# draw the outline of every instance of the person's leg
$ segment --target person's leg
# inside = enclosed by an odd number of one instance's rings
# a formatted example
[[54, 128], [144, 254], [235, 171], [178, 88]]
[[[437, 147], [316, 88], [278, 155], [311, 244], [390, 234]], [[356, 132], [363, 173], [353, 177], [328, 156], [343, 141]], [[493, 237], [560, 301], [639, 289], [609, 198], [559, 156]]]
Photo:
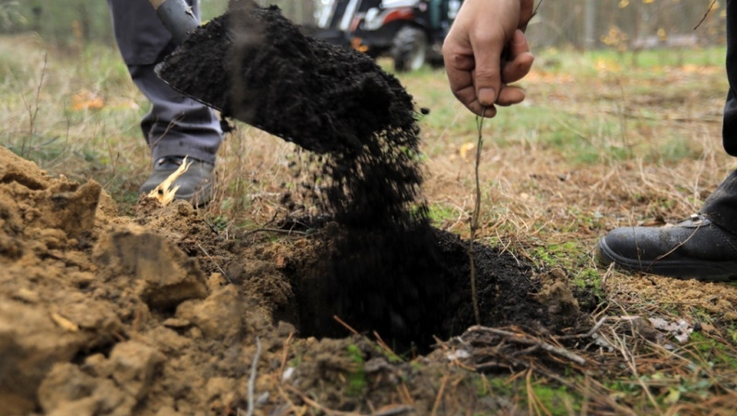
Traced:
[[[598, 241], [597, 256], [604, 265], [614, 264], [626, 270], [649, 273], [681, 278], [697, 278], [707, 280], [737, 279], [737, 171], [731, 173], [705, 202], [699, 214], [675, 226], [658, 228], [648, 227], [626, 227], [614, 229]], [[730, 87], [724, 111], [723, 134], [723, 145], [728, 154], [737, 156], [737, 97], [735, 91], [737, 84], [737, 0], [727, 0], [727, 74]]]
[[[728, 0], [727, 5], [727, 51], [726, 66], [729, 85], [729, 90], [724, 111], [722, 140], [725, 151], [732, 156], [737, 156], [737, 94], [735, 90], [737, 86], [737, 1]], [[731, 173], [711, 196], [705, 202], [702, 213], [720, 226], [737, 234], [737, 171]]]
[[[141, 188], [141, 193], [147, 193], [164, 180], [180, 164], [184, 155], [195, 162], [186, 173], [174, 184], [180, 186], [176, 198], [192, 200], [196, 196], [199, 202], [206, 202], [209, 198], [212, 174], [218, 148], [222, 140], [223, 134], [217, 115], [210, 108], [175, 91], [157, 77], [154, 71], [155, 65], [176, 47], [167, 31], [156, 15], [148, 0], [108, 0], [112, 16], [116, 40], [133, 81], [152, 104], [151, 110], [143, 119], [141, 123], [143, 134], [151, 150], [154, 162], [154, 172]], [[199, 12], [194, 1], [190, 0], [195, 12]]]

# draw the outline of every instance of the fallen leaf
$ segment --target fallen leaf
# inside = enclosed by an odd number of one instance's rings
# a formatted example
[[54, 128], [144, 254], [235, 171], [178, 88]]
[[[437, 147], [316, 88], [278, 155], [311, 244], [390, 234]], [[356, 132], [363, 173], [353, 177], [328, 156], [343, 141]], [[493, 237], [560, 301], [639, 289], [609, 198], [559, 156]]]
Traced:
[[677, 322], [670, 322], [662, 318], [657, 317], [655, 318], [648, 318], [648, 319], [654, 328], [665, 331], [679, 342], [684, 344], [690, 337], [690, 335], [693, 331], [693, 326], [689, 324], [684, 320], [682, 319]]
[[173, 183], [184, 173], [187, 171], [192, 162], [187, 163], [187, 157], [185, 157], [178, 169], [174, 171], [171, 175], [155, 188], [148, 194], [149, 198], [157, 199], [163, 207], [169, 205], [174, 199], [176, 192], [179, 188], [179, 186], [172, 187]]
[[461, 158], [466, 159], [470, 151], [474, 150], [476, 146], [475, 143], [469, 143], [471, 142], [467, 143], [466, 143], [461, 146], [459, 151]]
[[85, 90], [83, 90], [71, 97], [72, 110], [79, 111], [93, 109], [100, 109], [105, 106], [103, 100], [95, 93]]

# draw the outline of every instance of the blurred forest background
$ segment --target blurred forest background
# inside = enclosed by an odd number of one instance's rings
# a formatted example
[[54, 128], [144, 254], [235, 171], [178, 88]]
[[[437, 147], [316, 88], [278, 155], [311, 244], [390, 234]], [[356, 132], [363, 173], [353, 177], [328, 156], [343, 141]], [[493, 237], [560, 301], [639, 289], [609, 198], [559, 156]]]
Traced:
[[[544, 0], [528, 32], [533, 47], [573, 48], [581, 51], [604, 48], [635, 51], [660, 47], [691, 47], [720, 45], [724, 43], [726, 0]], [[0, 33], [37, 32], [49, 45], [62, 49], [79, 47], [80, 43], [93, 42], [113, 44], [110, 19], [106, 1], [74, 0], [0, 0]], [[300, 24], [313, 24], [315, 14], [325, 0], [258, 0], [262, 4], [277, 4], [284, 10], [285, 14]], [[223, 13], [229, 0], [200, 0], [205, 20]]]

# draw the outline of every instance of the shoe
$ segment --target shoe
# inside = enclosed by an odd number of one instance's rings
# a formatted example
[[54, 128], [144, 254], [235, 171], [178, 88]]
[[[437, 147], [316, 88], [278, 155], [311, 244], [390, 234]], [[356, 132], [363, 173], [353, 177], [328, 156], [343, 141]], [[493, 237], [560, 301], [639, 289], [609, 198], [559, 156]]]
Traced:
[[[179, 187], [175, 195], [175, 199], [182, 200], [186, 200], [199, 207], [208, 204], [212, 197], [212, 185], [214, 174], [214, 165], [194, 159], [187, 158], [187, 163], [191, 163], [189, 167], [172, 185]], [[185, 157], [177, 156], [169, 156], [157, 160], [154, 164], [154, 169], [151, 175], [139, 189], [139, 193], [148, 194], [180, 167]]]
[[695, 214], [688, 220], [672, 226], [658, 227], [625, 227], [612, 230], [597, 243], [597, 258], [605, 267], [613, 263], [620, 268], [630, 271], [647, 273], [678, 278], [693, 278], [709, 281], [722, 281], [737, 280], [737, 236], [719, 227], [701, 214]]

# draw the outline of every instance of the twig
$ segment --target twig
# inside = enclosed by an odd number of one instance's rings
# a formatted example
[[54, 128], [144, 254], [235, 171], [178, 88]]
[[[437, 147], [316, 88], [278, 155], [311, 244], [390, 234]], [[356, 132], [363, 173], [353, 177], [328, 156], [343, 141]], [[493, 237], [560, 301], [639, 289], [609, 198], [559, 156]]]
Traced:
[[601, 284], [602, 288], [606, 289], [606, 284], [608, 279], [612, 274], [614, 270], [615, 264], [613, 261], [608, 267], [606, 271], [603, 275], [601, 279]]
[[706, 12], [704, 14], [702, 18], [694, 28], [693, 30], [696, 30], [706, 19], [710, 11], [711, 11], [715, 4], [717, 0], [713, 0]]
[[372, 416], [395, 416], [408, 413], [413, 413], [416, 409], [412, 406], [405, 405], [401, 406], [397, 406], [390, 409], [385, 410], [370, 414]]
[[[480, 315], [476, 285], [476, 272], [474, 254], [474, 248], [475, 234], [478, 227], [478, 222], [480, 213], [481, 195], [479, 173], [480, 160], [483, 141], [483, 126], [484, 116], [477, 116], [476, 120], [478, 131], [478, 142], [476, 151], [475, 170], [476, 197], [473, 212], [471, 218], [470, 227], [469, 248], [468, 252], [470, 264], [470, 279], [472, 302], [476, 324], [481, 325]], [[483, 107], [482, 114], [485, 114], [486, 107]]]
[[543, 0], [540, 0], [539, 2], [528, 19], [528, 20], [523, 23], [518, 27], [524, 32], [525, 32], [529, 23], [535, 15], [537, 15], [539, 9], [543, 2]]
[[449, 376], [448, 374], [445, 374], [442, 379], [440, 388], [437, 395], [431, 412], [431, 416], [435, 416], [437, 415], [437, 411], [443, 396], [444, 390], [448, 380]]
[[658, 403], [648, 387], [640, 376], [637, 367], [636, 358], [632, 352], [627, 348], [625, 340], [619, 337], [614, 330], [610, 328], [613, 338], [616, 339], [616, 343], [615, 347], [622, 356], [623, 359], [626, 363], [632, 374], [646, 396], [658, 413], [662, 415], [663, 413], [658, 405]]
[[228, 282], [232, 284], [233, 282], [221, 267], [208, 253], [201, 245], [198, 241], [197, 245], [203, 253], [207, 256], [209, 260], [213, 262], [217, 268], [225, 278]]
[[504, 337], [512, 342], [525, 345], [535, 345], [549, 352], [567, 359], [582, 366], [586, 364], [586, 360], [580, 356], [563, 348], [554, 346], [541, 340], [537, 340], [515, 333], [497, 329], [477, 325], [469, 328], [467, 332], [479, 331], [480, 332], [487, 332]]
[[538, 4], [535, 8], [532, 16], [536, 15], [543, 2], [543, 0], [540, 0]]
[[587, 338], [592, 336], [597, 333], [603, 324], [608, 320], [629, 321], [633, 321], [642, 318], [638, 315], [631, 316], [627, 316], [617, 317], [606, 316], [602, 318], [587, 332], [583, 334], [570, 335], [560, 336], [555, 337], [556, 339], [561, 340], [568, 339]]
[[257, 367], [258, 361], [260, 357], [261, 351], [261, 346], [260, 339], [257, 335], [256, 340], [256, 351], [254, 355], [253, 360], [251, 364], [251, 372], [249, 377], [248, 386], [248, 409], [247, 416], [252, 416], [254, 411], [255, 404], [254, 395], [254, 388], [256, 379], [257, 371]]
[[[535, 392], [532, 386], [532, 375], [535, 371], [531, 368], [529, 368], [526, 374], [525, 379], [525, 386], [528, 399], [528, 413], [532, 415], [540, 415], [539, 408], [544, 406]], [[549, 416], [549, 412], [546, 412]]]
[[401, 360], [404, 361], [401, 357], [392, 350], [379, 334], [378, 332], [374, 331], [373, 332], [373, 333], [376, 339], [376, 344], [385, 351], [385, 353], [391, 356]]
[[294, 403], [289, 396], [284, 390], [281, 386], [277, 386], [279, 394], [289, 406], [289, 411], [286, 411], [281, 413], [282, 415], [289, 414], [289, 412], [294, 413], [292, 414], [296, 415], [304, 414], [304, 412], [299, 412], [298, 410], [299, 408]]
[[357, 331], [349, 325], [336, 315], [334, 315], [333, 318], [335, 320], [355, 335], [359, 335], [360, 336], [359, 332]]
[[560, 336], [556, 337], [556, 339], [569, 339], [586, 338], [590, 337], [597, 332], [600, 328], [607, 320], [612, 317], [605, 316], [598, 321], [589, 331], [583, 334], [570, 335]]
[[315, 401], [311, 399], [305, 394], [293, 387], [288, 385], [284, 386], [284, 387], [298, 396], [308, 405], [330, 416], [395, 416], [413, 412], [415, 410], [413, 406], [403, 405], [368, 415], [352, 412], [346, 412], [333, 410], [321, 405]]
[[281, 377], [284, 373], [288, 356], [289, 346], [294, 334], [294, 332], [290, 332], [288, 338], [284, 341], [283, 346], [283, 353], [279, 372], [278, 376]]
[[[40, 92], [42, 88], [47, 68], [48, 55], [47, 52], [44, 56], [44, 60], [39, 81], [35, 93], [35, 100], [32, 107], [26, 100], [24, 93], [20, 96], [29, 114], [29, 131], [28, 138], [32, 141], [35, 134], [35, 127], [36, 121], [40, 107]], [[33, 147], [26, 148], [26, 142], [24, 140], [21, 146], [21, 155], [27, 158], [26, 149], [30, 153]], [[32, 144], [28, 145], [32, 147]]]
[[414, 406], [414, 401], [410, 392], [406, 384], [403, 380], [399, 379], [401, 384], [397, 385], [396, 389], [402, 399], [406, 404], [407, 402], [409, 406]]
[[302, 235], [308, 235], [308, 233], [306, 232], [294, 230], [286, 230], [270, 228], [257, 228], [259, 229], [250, 230], [242, 234], [244, 237], [248, 235], [263, 232], [267, 232], [280, 233], [289, 235], [293, 234]]
[[[522, 367], [524, 370], [512, 376], [506, 383], [512, 383], [518, 378], [524, 376], [529, 376], [529, 371], [532, 371], [539, 375], [550, 379], [559, 383], [572, 391], [588, 391], [576, 383], [572, 382], [541, 365], [535, 365], [531, 362], [518, 361], [516, 364]], [[615, 414], [619, 414], [631, 416], [635, 415], [631, 410], [620, 405], [609, 397], [602, 386], [598, 384], [590, 387], [593, 391], [592, 399], [596, 402], [609, 407], [615, 410]], [[476, 371], [483, 371], [483, 365], [476, 366]]]

